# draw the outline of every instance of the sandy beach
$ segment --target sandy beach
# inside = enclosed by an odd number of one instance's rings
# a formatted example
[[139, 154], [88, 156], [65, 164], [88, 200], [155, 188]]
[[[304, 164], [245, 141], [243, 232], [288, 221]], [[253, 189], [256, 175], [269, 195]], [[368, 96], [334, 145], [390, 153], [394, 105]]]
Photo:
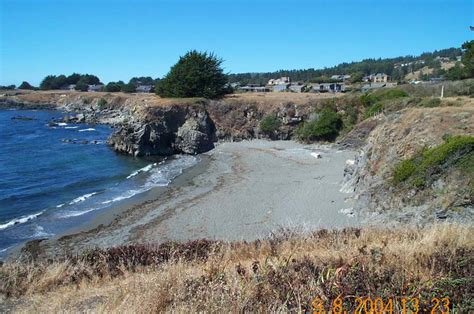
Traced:
[[[340, 192], [343, 176], [343, 171], [346, 160], [354, 158], [355, 152], [322, 145], [305, 145], [291, 141], [276, 141], [254, 140], [250, 141], [220, 143], [215, 149], [200, 156], [201, 162], [176, 178], [170, 186], [149, 191], [139, 198], [102, 213], [87, 226], [68, 234], [45, 241], [40, 245], [49, 253], [72, 253], [93, 247], [107, 247], [130, 243], [181, 241], [203, 238], [219, 240], [252, 240], [266, 237], [283, 228], [304, 231], [326, 228], [338, 228], [358, 225], [357, 219], [347, 214], [351, 206], [351, 194]], [[320, 154], [321, 158], [316, 158], [314, 153]]]

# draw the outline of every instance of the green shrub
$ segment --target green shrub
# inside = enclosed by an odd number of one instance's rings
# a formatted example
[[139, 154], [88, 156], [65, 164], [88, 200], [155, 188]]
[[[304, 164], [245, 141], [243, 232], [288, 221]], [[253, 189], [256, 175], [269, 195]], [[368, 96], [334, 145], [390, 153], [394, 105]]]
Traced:
[[426, 98], [428, 99], [424, 99], [420, 102], [420, 106], [424, 107], [429, 108], [439, 107], [441, 104], [441, 100], [438, 98]]
[[416, 170], [416, 166], [413, 160], [412, 159], [408, 159], [403, 161], [395, 168], [393, 176], [393, 179], [395, 183], [399, 183], [404, 181], [408, 179]]
[[447, 136], [444, 143], [436, 147], [425, 149], [410, 159], [400, 162], [395, 168], [393, 174], [393, 182], [396, 184], [407, 182], [410, 186], [420, 188], [433, 181], [435, 175], [447, 170], [449, 167], [454, 166], [462, 170], [465, 175], [474, 178], [474, 136]]
[[98, 102], [97, 104], [99, 108], [103, 108], [107, 106], [108, 103], [107, 102], [104, 98], [101, 98]]
[[369, 107], [380, 101], [388, 100], [392, 99], [401, 98], [409, 96], [408, 93], [403, 90], [399, 89], [384, 89], [370, 93], [367, 93], [361, 96], [360, 100], [365, 107]]
[[274, 115], [266, 115], [260, 122], [259, 126], [261, 131], [268, 134], [274, 132], [278, 130], [281, 124], [280, 120]]
[[384, 106], [381, 102], [373, 104], [370, 108], [368, 108], [364, 114], [364, 119], [370, 118], [371, 117], [378, 113], [384, 109]]
[[317, 140], [334, 140], [338, 136], [341, 129], [343, 125], [341, 116], [337, 113], [328, 109], [324, 109], [318, 114], [318, 118], [312, 121], [306, 122], [297, 130], [297, 135], [302, 141], [309, 142]]

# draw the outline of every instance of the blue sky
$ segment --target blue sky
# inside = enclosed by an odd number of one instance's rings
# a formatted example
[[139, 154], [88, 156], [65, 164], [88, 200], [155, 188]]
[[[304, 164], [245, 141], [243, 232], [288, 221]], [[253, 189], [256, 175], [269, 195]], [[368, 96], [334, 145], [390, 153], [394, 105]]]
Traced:
[[191, 49], [214, 52], [225, 61], [225, 70], [232, 73], [269, 71], [300, 68], [319, 68], [367, 58], [392, 57], [451, 47], [459, 47], [464, 41], [473, 39], [474, 32], [469, 30], [469, 25], [474, 25], [474, 0], [389, 1], [375, 0], [340, 1], [240, 0], [170, 0], [166, 1], [124, 0], [0, 0], [0, 84], [20, 84], [24, 79], [36, 85], [48, 74], [92, 73], [97, 75], [105, 82], [122, 79], [126, 81], [134, 76], [162, 77], [183, 53]]

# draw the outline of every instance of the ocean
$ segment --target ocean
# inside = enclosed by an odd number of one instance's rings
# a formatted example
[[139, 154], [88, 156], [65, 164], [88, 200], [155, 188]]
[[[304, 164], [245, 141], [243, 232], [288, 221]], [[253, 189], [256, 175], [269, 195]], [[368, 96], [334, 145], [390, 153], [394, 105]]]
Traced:
[[48, 238], [80, 226], [86, 223], [103, 210], [115, 206], [122, 201], [133, 198], [155, 187], [166, 186], [185, 169], [198, 163], [198, 157], [185, 155], [180, 155], [168, 158], [136, 158], [115, 153], [106, 145], [106, 140], [113, 131], [110, 126], [102, 125], [74, 124], [60, 123], [56, 125], [48, 124], [52, 119], [61, 117], [63, 113], [56, 111], [0, 110], [0, 258], [4, 258], [11, 248], [32, 239]]

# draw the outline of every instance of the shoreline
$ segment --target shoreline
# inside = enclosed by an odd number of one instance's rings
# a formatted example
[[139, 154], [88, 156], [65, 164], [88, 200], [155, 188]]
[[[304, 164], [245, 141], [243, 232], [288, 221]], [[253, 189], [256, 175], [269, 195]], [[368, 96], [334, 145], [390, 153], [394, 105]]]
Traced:
[[[312, 231], [320, 229], [352, 227], [360, 225], [357, 217], [350, 217], [343, 211], [351, 207], [351, 194], [341, 192], [344, 165], [346, 160], [355, 155], [353, 151], [341, 150], [329, 145], [305, 145], [291, 141], [252, 140], [237, 142], [222, 142], [209, 152], [201, 155], [198, 164], [185, 170], [166, 187], [155, 188], [133, 199], [98, 214], [90, 223], [43, 241], [34, 240], [24, 245], [22, 249], [37, 257], [48, 257], [73, 254], [96, 247], [103, 248], [136, 243], [161, 243], [169, 241], [183, 242], [196, 239], [202, 239], [230, 241], [262, 239], [286, 229]], [[323, 157], [319, 160], [309, 153], [318, 151]]]

